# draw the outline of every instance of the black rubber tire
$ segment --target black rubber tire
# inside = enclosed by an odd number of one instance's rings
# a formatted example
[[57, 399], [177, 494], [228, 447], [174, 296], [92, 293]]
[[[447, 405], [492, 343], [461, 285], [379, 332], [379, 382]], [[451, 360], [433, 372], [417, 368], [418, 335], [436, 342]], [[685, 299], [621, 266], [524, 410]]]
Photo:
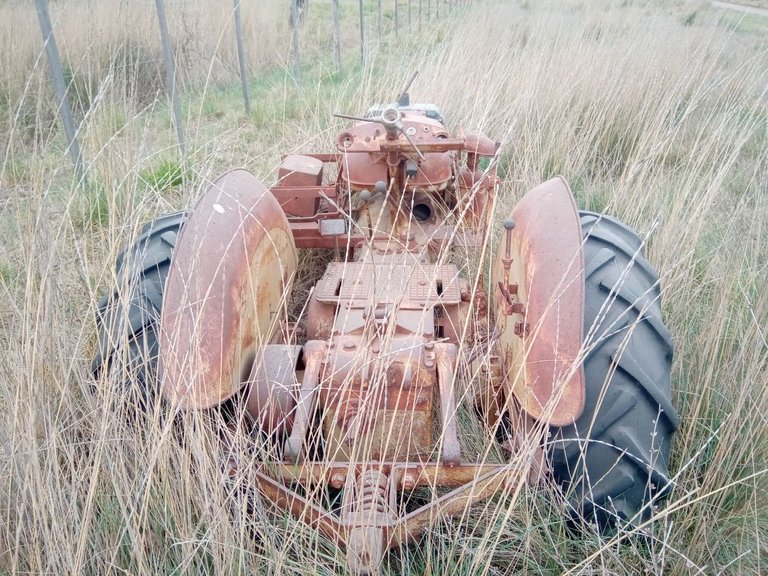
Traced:
[[169, 271], [172, 254], [186, 214], [180, 212], [160, 217], [145, 224], [133, 245], [123, 250], [116, 259], [116, 288], [101, 299], [97, 313], [98, 349], [91, 366], [92, 373], [97, 377], [106, 370], [112, 381], [120, 383], [120, 392], [144, 411], [153, 409], [158, 395], [155, 375], [159, 350], [158, 331], [165, 284]]
[[550, 454], [555, 480], [563, 487], [574, 522], [596, 524], [602, 532], [628, 521], [635, 526], [648, 519], [658, 501], [670, 487], [668, 460], [671, 439], [680, 421], [671, 401], [670, 375], [673, 352], [672, 338], [661, 318], [661, 301], [658, 275], [642, 254], [642, 243], [636, 233], [616, 219], [582, 211], [580, 217], [584, 236], [585, 284], [584, 334], [586, 344], [591, 347], [584, 363], [586, 391], [584, 412], [573, 425], [551, 429]]

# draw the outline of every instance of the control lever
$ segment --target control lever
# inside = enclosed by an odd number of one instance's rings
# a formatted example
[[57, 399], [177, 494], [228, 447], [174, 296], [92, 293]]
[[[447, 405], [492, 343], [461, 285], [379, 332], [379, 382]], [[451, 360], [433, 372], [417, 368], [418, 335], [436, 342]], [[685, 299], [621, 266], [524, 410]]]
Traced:
[[390, 104], [385, 107], [379, 116], [366, 118], [338, 113], [334, 113], [335, 117], [365, 122], [373, 122], [381, 124], [385, 129], [389, 138], [393, 139], [397, 138], [398, 134], [402, 134], [406, 139], [416, 152], [421, 160], [425, 160], [425, 157], [417, 145], [406, 132], [402, 124], [402, 114], [396, 105]]

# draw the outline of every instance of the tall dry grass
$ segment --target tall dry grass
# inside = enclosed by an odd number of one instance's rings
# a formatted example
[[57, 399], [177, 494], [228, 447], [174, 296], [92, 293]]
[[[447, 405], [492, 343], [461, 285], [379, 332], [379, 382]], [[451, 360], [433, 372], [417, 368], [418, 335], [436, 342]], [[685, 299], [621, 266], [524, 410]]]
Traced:
[[[395, 41], [390, 34], [376, 43], [366, 68], [334, 77], [319, 28], [326, 5], [317, 1], [315, 57], [299, 90], [282, 72], [287, 21], [272, 3], [248, 3], [247, 26], [253, 67], [270, 69], [255, 78], [257, 105], [252, 117], [244, 118], [233, 79], [232, 43], [223, 37], [230, 17], [209, 3], [179, 4], [174, 32], [188, 31], [189, 50], [179, 67], [189, 88], [184, 106], [192, 129], [187, 156], [178, 157], [165, 104], [153, 95], [146, 106], [125, 90], [86, 111], [80, 131], [89, 165], [89, 185], [75, 189], [58, 125], [54, 122], [34, 15], [28, 5], [13, 2], [0, 5], [0, 55], [8, 104], [3, 109], [7, 153], [0, 164], [0, 379], [1, 569], [9, 573], [335, 573], [345, 571], [345, 554], [299, 521], [274, 512], [245, 486], [245, 478], [224, 479], [217, 444], [201, 431], [206, 415], [191, 413], [181, 439], [158, 413], [138, 432], [124, 412], [129, 409], [105, 379], [94, 383], [87, 368], [94, 349], [95, 302], [115, 280], [111, 268], [117, 253], [149, 216], [190, 205], [203, 187], [223, 168], [244, 164], [269, 181], [282, 152], [330, 147], [342, 123], [331, 118], [332, 111], [361, 112], [374, 102], [391, 99], [414, 69], [420, 69], [412, 100], [437, 102], [452, 129], [482, 130], [503, 142], [501, 165], [505, 180], [496, 213], [503, 215], [525, 190], [557, 172], [569, 178], [582, 207], [610, 212], [637, 228], [647, 241], [646, 251], [663, 278], [665, 318], [677, 343], [672, 395], [683, 420], [672, 449], [673, 492], [644, 537], [622, 532], [609, 539], [568, 533], [554, 490], [525, 489], [471, 509], [462, 519], [436, 522], [419, 544], [388, 555], [386, 573], [548, 573], [763, 574], [768, 522], [768, 339], [768, 298], [764, 289], [768, 269], [768, 130], [765, 35], [758, 24], [713, 11], [706, 3], [635, 1], [597, 3], [565, 0], [558, 2], [487, 2]], [[122, 45], [157, 50], [150, 3], [72, 2], [53, 5], [64, 58], [102, 83]], [[254, 442], [240, 436], [239, 456], [247, 463], [255, 458]], [[181, 187], [162, 177], [180, 169]]]

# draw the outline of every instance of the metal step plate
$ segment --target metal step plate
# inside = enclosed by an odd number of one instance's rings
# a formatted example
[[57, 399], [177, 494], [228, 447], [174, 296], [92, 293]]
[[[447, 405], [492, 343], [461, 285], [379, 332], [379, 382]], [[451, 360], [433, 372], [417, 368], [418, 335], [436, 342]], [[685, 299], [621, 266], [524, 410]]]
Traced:
[[459, 304], [461, 297], [458, 281], [458, 269], [453, 265], [399, 264], [339, 263], [331, 263], [316, 288], [315, 296], [319, 302], [334, 303], [350, 302], [355, 306], [365, 306], [372, 302], [397, 304], [402, 308], [421, 308], [427, 305], [445, 304]]

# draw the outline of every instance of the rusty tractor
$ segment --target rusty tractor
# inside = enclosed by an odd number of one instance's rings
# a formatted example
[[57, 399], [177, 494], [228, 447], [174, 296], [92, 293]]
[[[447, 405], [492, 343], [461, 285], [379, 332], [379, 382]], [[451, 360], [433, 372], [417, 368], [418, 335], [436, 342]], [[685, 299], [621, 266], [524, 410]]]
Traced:
[[[550, 478], [562, 487], [574, 519], [609, 529], [620, 522], [644, 523], [670, 483], [666, 460], [678, 417], [670, 401], [671, 336], [661, 320], [659, 278], [644, 256], [638, 234], [611, 217], [579, 211], [566, 181], [556, 177], [529, 191], [502, 222], [493, 223], [500, 144], [481, 134], [450, 135], [437, 106], [411, 104], [405, 90], [393, 103], [373, 108], [338, 135], [334, 153], [289, 154], [283, 158], [277, 183], [268, 188], [245, 170], [230, 171], [213, 182], [191, 210], [155, 219], [116, 261], [120, 288], [104, 297], [99, 310], [99, 350], [92, 370], [129, 383], [145, 405], [158, 399], [175, 410], [203, 410], [235, 400], [247, 414], [248, 434], [270, 444], [272, 457], [249, 474], [260, 494], [344, 546], [352, 572], [375, 572], [387, 550], [415, 540], [435, 519], [462, 513], [471, 504], [524, 483]], [[288, 312], [300, 249], [328, 248], [334, 255], [294, 318]], [[501, 448], [502, 458], [467, 453], [459, 426], [461, 407], [469, 405]], [[341, 493], [341, 505], [330, 511], [295, 487], [324, 486]], [[407, 511], [403, 502], [419, 486], [441, 490], [428, 503]], [[476, 264], [473, 278], [465, 277], [466, 261]], [[458, 251], [470, 255], [457, 265], [451, 255]]]

